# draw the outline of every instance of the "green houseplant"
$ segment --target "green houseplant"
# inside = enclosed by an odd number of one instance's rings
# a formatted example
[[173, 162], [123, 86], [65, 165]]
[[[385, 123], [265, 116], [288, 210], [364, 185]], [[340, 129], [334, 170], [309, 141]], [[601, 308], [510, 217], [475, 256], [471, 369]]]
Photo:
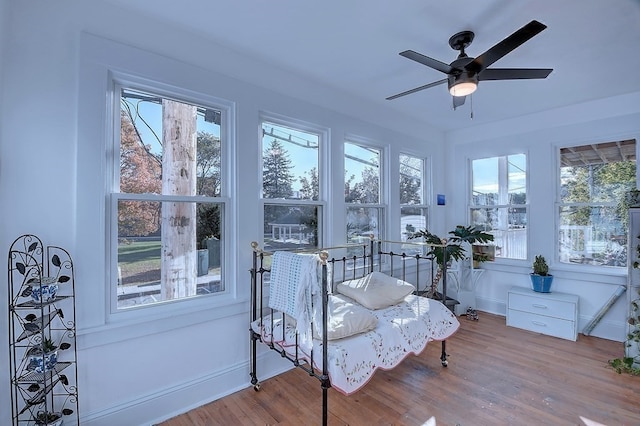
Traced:
[[536, 255], [532, 266], [533, 272], [530, 274], [532, 290], [537, 291], [535, 292], [549, 293], [550, 289], [553, 279], [553, 275], [549, 274], [549, 268], [545, 258], [541, 255]]
[[464, 259], [466, 256], [465, 244], [469, 245], [477, 243], [483, 244], [494, 240], [494, 236], [474, 226], [467, 226], [457, 225], [454, 230], [448, 232], [449, 237], [445, 239], [441, 238], [427, 230], [421, 230], [409, 235], [408, 239], [423, 238], [424, 242], [432, 245], [427, 253], [427, 257], [431, 257], [436, 263], [438, 267], [437, 271], [432, 280], [431, 286], [427, 292], [427, 297], [434, 297], [437, 292], [437, 286], [444, 273], [446, 268], [445, 259], [449, 262], [453, 260], [458, 261]]

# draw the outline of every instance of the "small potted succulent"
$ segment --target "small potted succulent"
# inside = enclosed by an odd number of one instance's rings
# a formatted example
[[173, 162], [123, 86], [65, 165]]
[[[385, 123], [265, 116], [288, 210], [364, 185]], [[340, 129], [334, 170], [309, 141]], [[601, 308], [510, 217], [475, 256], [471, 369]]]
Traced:
[[533, 271], [530, 275], [531, 279], [532, 290], [537, 291], [535, 292], [549, 293], [550, 289], [553, 279], [553, 275], [549, 274], [549, 268], [544, 257], [541, 255], [536, 255], [532, 267]]
[[36, 425], [41, 426], [47, 425], [48, 426], [62, 426], [63, 422], [62, 414], [57, 412], [38, 411], [35, 416], [34, 420]]
[[29, 363], [27, 367], [28, 371], [33, 371], [37, 373], [43, 373], [54, 369], [57, 362], [58, 354], [58, 348], [50, 338], [46, 338], [40, 343], [35, 345], [28, 350], [29, 359]]

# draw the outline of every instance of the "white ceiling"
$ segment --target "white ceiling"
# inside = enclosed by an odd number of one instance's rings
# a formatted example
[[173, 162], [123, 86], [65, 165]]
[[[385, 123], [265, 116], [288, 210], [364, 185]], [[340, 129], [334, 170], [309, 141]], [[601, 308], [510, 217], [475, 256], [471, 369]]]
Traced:
[[[226, 1], [196, 0], [108, 0], [121, 6], [167, 21], [245, 54], [385, 108], [390, 108], [446, 131], [504, 119], [631, 92], [640, 92], [640, 0], [459, 0], [455, 2], [438, 0], [325, 0], [321, 1], [281, 0]], [[476, 57], [533, 19], [546, 24], [548, 28], [495, 63], [492, 67], [554, 68], [549, 77], [543, 80], [482, 81], [472, 99], [474, 119], [470, 120], [470, 101], [455, 112], [445, 84], [391, 101], [384, 100], [388, 96], [444, 78], [444, 74], [397, 55], [408, 48], [449, 64], [458, 56], [448, 45], [449, 36], [463, 30], [475, 31], [475, 41], [466, 49], [469, 56]]]

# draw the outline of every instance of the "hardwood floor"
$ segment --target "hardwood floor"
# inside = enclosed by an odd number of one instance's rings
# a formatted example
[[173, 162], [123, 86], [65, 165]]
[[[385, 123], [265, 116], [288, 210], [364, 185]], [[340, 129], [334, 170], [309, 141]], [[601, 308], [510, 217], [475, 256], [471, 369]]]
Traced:
[[[640, 377], [617, 374], [607, 366], [607, 360], [623, 356], [623, 344], [593, 337], [579, 335], [577, 343], [505, 326], [504, 317], [479, 312], [479, 322], [460, 318], [461, 326], [458, 332], [448, 340], [449, 366], [443, 369], [439, 360], [440, 342], [431, 342], [419, 356], [410, 356], [398, 367], [389, 371], [378, 371], [366, 386], [351, 396], [345, 396], [334, 390], [329, 390], [329, 425], [423, 425], [433, 416], [438, 426], [447, 425], [473, 426], [482, 425], [640, 425]], [[262, 382], [259, 393], [249, 388], [164, 422], [162, 426], [223, 425], [311, 425], [321, 423], [321, 390], [318, 382], [298, 368]]]

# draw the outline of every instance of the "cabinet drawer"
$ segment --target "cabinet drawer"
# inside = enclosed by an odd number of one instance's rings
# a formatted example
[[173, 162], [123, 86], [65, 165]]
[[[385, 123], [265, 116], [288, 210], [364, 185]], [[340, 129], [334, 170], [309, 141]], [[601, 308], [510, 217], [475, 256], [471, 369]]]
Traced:
[[528, 295], [513, 293], [509, 293], [508, 300], [508, 308], [531, 313], [562, 319], [574, 321], [577, 315], [576, 308], [576, 304], [571, 302], [545, 297], [539, 297]]
[[532, 313], [509, 309], [507, 312], [507, 325], [561, 338], [567, 339], [575, 341], [577, 337], [576, 321], [549, 317]]

